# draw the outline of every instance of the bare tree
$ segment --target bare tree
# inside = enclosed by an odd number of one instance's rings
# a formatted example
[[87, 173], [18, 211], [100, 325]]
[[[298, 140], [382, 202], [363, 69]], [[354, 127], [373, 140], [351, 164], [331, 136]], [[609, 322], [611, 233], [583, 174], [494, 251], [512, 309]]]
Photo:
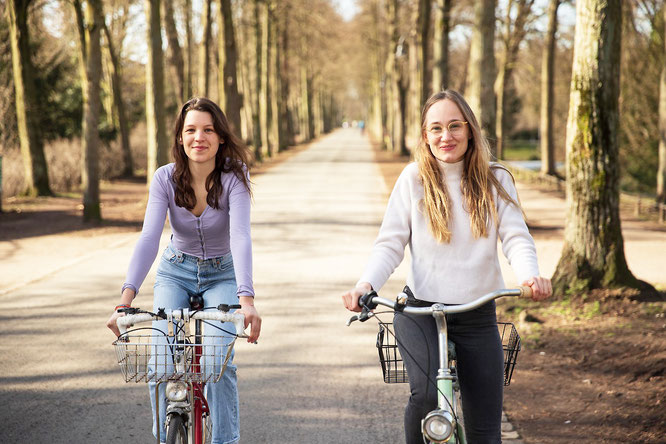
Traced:
[[449, 43], [450, 22], [451, 0], [436, 0], [435, 5], [435, 20], [433, 42], [432, 86], [430, 92], [434, 93], [447, 88], [448, 84]]
[[552, 175], [556, 174], [554, 153], [553, 132], [554, 83], [554, 67], [556, 42], [555, 38], [557, 30], [557, 13], [561, 0], [550, 0], [548, 11], [548, 26], [545, 38], [544, 50], [542, 56], [541, 87], [540, 118], [541, 173], [547, 175]]
[[204, 0], [202, 16], [202, 30], [203, 28], [202, 40], [199, 49], [199, 82], [197, 94], [202, 95], [207, 97], [209, 93], [210, 55], [211, 27], [211, 0]]
[[[99, 151], [100, 141], [98, 128], [101, 104], [100, 93], [100, 83], [102, 67], [100, 38], [104, 20], [101, 0], [87, 0], [85, 11], [85, 30], [79, 30], [81, 34], [85, 33], [85, 42], [81, 56], [86, 67], [86, 76], [81, 81], [85, 85], [84, 104], [83, 129], [82, 164], [83, 216], [84, 221], [95, 220], [101, 220], [101, 214], [99, 180]], [[81, 8], [82, 4], [78, 0], [74, 2], [76, 8]]]
[[113, 102], [116, 109], [118, 120], [118, 127], [121, 138], [121, 148], [123, 155], [123, 161], [124, 165], [122, 175], [127, 176], [133, 176], [133, 162], [129, 138], [130, 134], [130, 130], [125, 109], [125, 102], [122, 96], [121, 66], [119, 59], [119, 55], [116, 51], [111, 34], [105, 22], [102, 21], [103, 30], [106, 38], [108, 52], [111, 62], [110, 66], [111, 82], [113, 97]]
[[164, 17], [165, 29], [168, 42], [168, 60], [175, 75], [177, 82], [176, 89], [177, 101], [186, 100], [185, 95], [185, 66], [181, 47], [178, 38], [178, 34], [174, 15], [173, 0], [164, 0]]
[[660, 135], [659, 140], [658, 156], [657, 189], [657, 202], [666, 204], [666, 7], [662, 7], [663, 11], [664, 31], [664, 50], [662, 62], [662, 67], [660, 80], [659, 105], [659, 131]]
[[220, 0], [220, 5], [218, 37], [218, 45], [220, 81], [218, 87], [219, 95], [224, 97], [223, 104], [226, 114], [234, 130], [239, 137], [241, 134], [241, 115], [242, 99], [238, 90], [238, 70], [237, 65], [238, 61], [238, 57], [235, 34], [235, 28], [230, 0]]
[[493, 88], [495, 77], [494, 36], [495, 30], [495, 0], [474, 0], [474, 25], [471, 43], [469, 64], [466, 88], [466, 95], [471, 108], [475, 112], [485, 134], [491, 141], [491, 145], [494, 153], [494, 146], [496, 118], [495, 97]]
[[185, 31], [184, 54], [183, 60], [184, 64], [184, 80], [182, 101], [185, 102], [192, 96], [192, 84], [193, 86], [192, 74], [194, 63], [192, 59], [194, 48], [191, 23], [192, 10], [191, 1], [189, 0], [182, 0], [181, 5], [182, 5], [183, 17]]
[[[495, 87], [497, 102], [496, 131], [496, 155], [498, 159], [503, 159], [504, 143], [507, 136], [508, 120], [508, 113], [507, 96], [515, 96], [512, 76], [518, 54], [518, 49], [526, 34], [534, 0], [509, 0], [507, 5], [506, 14], [504, 18], [504, 31], [500, 33], [504, 49], [501, 55]], [[515, 4], [515, 19], [512, 18]]]
[[563, 251], [553, 278], [554, 291], [563, 294], [603, 287], [629, 286], [637, 288], [638, 282], [629, 269], [625, 259], [619, 212], [618, 113], [622, 9], [620, 0], [578, 0], [577, 6], [574, 56], [566, 143], [567, 157], [567, 215]]
[[35, 196], [38, 195], [47, 196], [52, 194], [49, 184], [47, 163], [44, 154], [44, 148], [39, 119], [40, 114], [35, 82], [33, 62], [31, 56], [33, 51], [30, 42], [30, 35], [28, 23], [28, 10], [32, 0], [7, 0], [7, 12], [10, 29], [13, 75], [15, 93], [16, 115], [19, 137], [19, 142], [24, 166], [26, 185], [24, 194]]
[[164, 83], [163, 58], [160, 18], [160, 0], [144, 0], [144, 5], [147, 22], [148, 58], [146, 68], [146, 108], [147, 130], [147, 180], [149, 184], [157, 167], [164, 165], [168, 162], [168, 142], [166, 129], [164, 105]]

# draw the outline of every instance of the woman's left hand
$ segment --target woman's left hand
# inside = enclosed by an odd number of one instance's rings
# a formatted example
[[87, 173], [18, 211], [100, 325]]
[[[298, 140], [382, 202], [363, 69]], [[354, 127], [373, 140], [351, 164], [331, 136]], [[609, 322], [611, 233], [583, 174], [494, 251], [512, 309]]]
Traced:
[[241, 307], [237, 312], [243, 314], [245, 318], [244, 322], [247, 329], [248, 325], [251, 325], [248, 341], [252, 343], [257, 341], [260, 334], [262, 321], [254, 305], [254, 298], [250, 296], [241, 296], [239, 300]]
[[544, 300], [552, 295], [552, 289], [551, 280], [548, 278], [537, 276], [535, 276], [523, 282], [521, 285], [531, 287], [532, 291], [532, 295], [531, 300], [537, 301]]

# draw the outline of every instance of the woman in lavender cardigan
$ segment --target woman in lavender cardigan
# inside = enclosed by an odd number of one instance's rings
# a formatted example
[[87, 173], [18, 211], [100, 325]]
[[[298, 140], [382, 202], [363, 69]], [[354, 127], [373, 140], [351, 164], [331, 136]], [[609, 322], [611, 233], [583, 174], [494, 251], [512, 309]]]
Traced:
[[[117, 310], [131, 305], [156, 257], [165, 220], [168, 215], [172, 232], [171, 241], [160, 259], [154, 289], [154, 308], [176, 309], [189, 306], [189, 295], [203, 295], [205, 306], [240, 303], [246, 326], [251, 325], [248, 342], [256, 341], [260, 333], [261, 319], [254, 307], [254, 293], [252, 277], [252, 248], [250, 234], [250, 216], [251, 190], [247, 166], [250, 155], [248, 150], [231, 131], [225, 115], [215, 103], [205, 98], [193, 98], [183, 105], [176, 119], [172, 152], [175, 162], [158, 168], [152, 179], [142, 232], [135, 248], [121, 293], [121, 300], [106, 325], [117, 335], [116, 319], [121, 315]], [[213, 423], [213, 443], [236, 443], [239, 439], [239, 424], [236, 367], [230, 363], [219, 382], [208, 386], [207, 394]], [[166, 441], [164, 422], [166, 401], [163, 387], [160, 393], [160, 429], [152, 431], [162, 442]], [[154, 384], [150, 384], [151, 402], [155, 410]], [[166, 332], [166, 321], [159, 321], [154, 326]]]

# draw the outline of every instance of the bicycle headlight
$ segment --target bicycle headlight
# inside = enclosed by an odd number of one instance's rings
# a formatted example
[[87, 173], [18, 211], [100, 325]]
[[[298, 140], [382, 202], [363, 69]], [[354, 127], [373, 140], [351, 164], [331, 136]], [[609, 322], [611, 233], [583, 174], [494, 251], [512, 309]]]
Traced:
[[427, 439], [435, 443], [443, 443], [448, 441], [452, 436], [454, 429], [454, 422], [452, 416], [449, 412], [442, 410], [436, 410], [429, 413], [422, 422], [422, 430]]
[[179, 402], [183, 401], [187, 398], [188, 392], [188, 384], [183, 381], [168, 381], [166, 387], [166, 396], [169, 401], [175, 402]]

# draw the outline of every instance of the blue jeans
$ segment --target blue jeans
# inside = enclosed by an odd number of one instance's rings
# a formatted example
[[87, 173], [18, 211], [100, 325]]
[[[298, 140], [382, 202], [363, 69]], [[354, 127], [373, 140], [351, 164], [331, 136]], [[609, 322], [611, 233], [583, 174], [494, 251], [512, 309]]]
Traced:
[[[497, 326], [494, 301], [472, 311], [446, 315], [448, 337], [455, 345], [458, 372], [465, 422], [465, 432], [468, 444], [501, 444], [501, 420], [503, 389], [503, 354], [501, 340]], [[397, 312], [394, 317], [394, 329], [398, 344], [408, 375], [411, 394], [405, 410], [405, 434], [407, 444], [422, 444], [421, 421], [425, 415], [437, 407], [437, 390], [435, 384], [439, 362], [436, 320], [431, 316], [420, 316]], [[432, 383], [420, 368], [428, 371]]]
[[[154, 291], [154, 311], [159, 308], [172, 309], [189, 307], [189, 295], [200, 294], [204, 297], [204, 306], [209, 307], [221, 304], [238, 304], [237, 287], [231, 255], [204, 260], [183, 253], [170, 244], [165, 250], [158, 266]], [[237, 389], [237, 377], [232, 355], [224, 373], [218, 382], [206, 384], [206, 393], [213, 427], [212, 432], [212, 444], [229, 444], [239, 442], [239, 405]], [[166, 441], [165, 419], [166, 415], [166, 397], [165, 392], [166, 384], [161, 384], [159, 388], [160, 407], [159, 418], [159, 437], [162, 442]], [[149, 382], [149, 390], [154, 419], [156, 406], [155, 393], [156, 382]], [[154, 321], [153, 327], [166, 333], [168, 325], [166, 321]], [[204, 334], [221, 335], [220, 331], [204, 324]], [[234, 326], [229, 323], [217, 323], [228, 331], [235, 334]], [[217, 356], [215, 363], [202, 363], [205, 365], [221, 365], [221, 356]], [[163, 363], [157, 362], [157, 369], [164, 369]], [[157, 437], [156, 426], [153, 420], [153, 434]], [[151, 363], [154, 368], [154, 359]]]

